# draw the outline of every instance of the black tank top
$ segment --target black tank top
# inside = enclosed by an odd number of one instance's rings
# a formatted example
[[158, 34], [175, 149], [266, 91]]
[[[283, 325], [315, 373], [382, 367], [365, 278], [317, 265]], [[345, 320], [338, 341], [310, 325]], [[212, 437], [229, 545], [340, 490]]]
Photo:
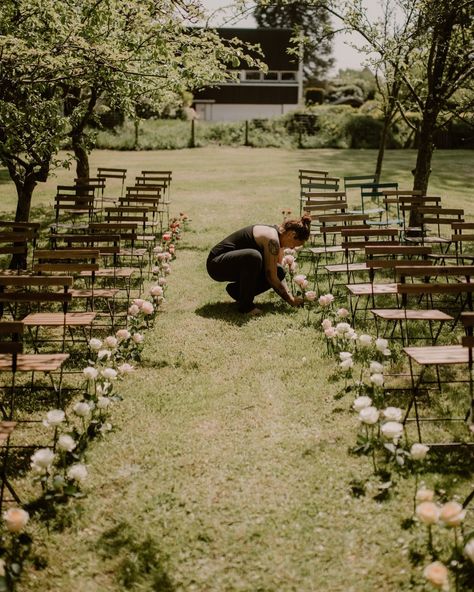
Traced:
[[[258, 245], [253, 235], [253, 231], [254, 225], [251, 225], [236, 231], [225, 238], [212, 248], [209, 255], [209, 258], [213, 258], [227, 252], [249, 248], [258, 250], [263, 256], [263, 248]], [[278, 229], [278, 226], [274, 225], [267, 225], [273, 228]]]

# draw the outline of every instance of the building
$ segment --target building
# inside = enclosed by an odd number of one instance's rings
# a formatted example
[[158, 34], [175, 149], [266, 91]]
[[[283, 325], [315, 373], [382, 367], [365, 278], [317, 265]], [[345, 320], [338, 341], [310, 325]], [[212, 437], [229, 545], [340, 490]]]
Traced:
[[263, 53], [262, 60], [269, 66], [266, 74], [256, 69], [237, 68], [238, 81], [226, 81], [215, 87], [209, 87], [195, 92], [193, 105], [199, 119], [210, 121], [233, 121], [278, 116], [298, 108], [302, 101], [302, 69], [297, 59], [286, 52], [293, 32], [289, 29], [252, 29], [222, 28], [217, 30], [220, 36], [225, 39], [237, 38], [251, 44], [259, 44]]

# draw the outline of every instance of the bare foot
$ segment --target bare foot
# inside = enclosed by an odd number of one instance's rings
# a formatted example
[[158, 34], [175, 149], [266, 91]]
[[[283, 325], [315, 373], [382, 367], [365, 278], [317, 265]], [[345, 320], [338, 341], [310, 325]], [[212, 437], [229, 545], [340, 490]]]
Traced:
[[256, 307], [250, 311], [246, 313], [249, 316], [256, 316], [264, 314], [262, 313], [264, 312], [260, 309]]

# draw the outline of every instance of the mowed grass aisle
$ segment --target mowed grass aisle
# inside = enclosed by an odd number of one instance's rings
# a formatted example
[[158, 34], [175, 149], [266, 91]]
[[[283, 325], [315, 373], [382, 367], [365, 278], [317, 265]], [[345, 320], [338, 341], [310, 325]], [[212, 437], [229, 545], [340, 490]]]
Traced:
[[[347, 449], [355, 443], [357, 420], [350, 408], [352, 395], [337, 399], [342, 384], [333, 381], [334, 359], [328, 358], [316, 328], [305, 325], [306, 311], [291, 309], [270, 293], [261, 298], [266, 315], [244, 321], [236, 312], [222, 285], [212, 282], [204, 272], [208, 249], [229, 231], [252, 222], [279, 223], [282, 208], [298, 209], [297, 168], [325, 168], [337, 175], [361, 172], [362, 154], [345, 151], [346, 169], [342, 154], [335, 151], [298, 152], [210, 149], [173, 153], [93, 153], [92, 165], [126, 166], [133, 171], [158, 167], [174, 171], [172, 212], [186, 211], [192, 220], [173, 261], [166, 304], [147, 335], [142, 366], [120, 386], [123, 399], [113, 413], [114, 431], [91, 445], [87, 458], [90, 476], [86, 497], [65, 514], [61, 528], [33, 530], [38, 568], [29, 568], [19, 587], [19, 591], [98, 592], [125, 590], [224, 592], [391, 591], [423, 589], [410, 582], [414, 570], [407, 557], [411, 534], [401, 529], [402, 520], [410, 516], [413, 483], [401, 482], [395, 499], [379, 505], [369, 496], [355, 499], [350, 492], [350, 481], [371, 475], [369, 459], [350, 455]], [[413, 153], [390, 153], [391, 167], [409, 172]], [[73, 176], [64, 174], [49, 183], [50, 198], [55, 184]], [[375, 155], [363, 155], [370, 170]], [[48, 188], [41, 188], [40, 200], [47, 200]], [[461, 188], [454, 188], [461, 200]]]

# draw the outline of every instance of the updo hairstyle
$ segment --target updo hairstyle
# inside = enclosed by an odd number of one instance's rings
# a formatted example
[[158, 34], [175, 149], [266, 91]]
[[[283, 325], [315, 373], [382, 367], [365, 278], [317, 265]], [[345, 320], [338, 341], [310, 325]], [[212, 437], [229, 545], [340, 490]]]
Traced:
[[311, 224], [312, 220], [310, 215], [306, 214], [299, 219], [285, 220], [281, 225], [282, 232], [293, 231], [297, 240], [305, 242], [309, 238], [310, 234]]

